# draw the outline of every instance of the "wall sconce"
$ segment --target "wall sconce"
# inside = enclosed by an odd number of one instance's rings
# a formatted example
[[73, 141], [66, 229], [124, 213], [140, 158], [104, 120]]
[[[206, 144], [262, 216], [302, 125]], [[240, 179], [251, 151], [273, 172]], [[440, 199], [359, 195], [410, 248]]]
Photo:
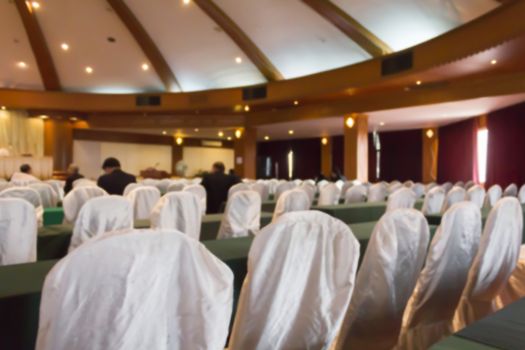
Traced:
[[432, 129], [428, 129], [426, 132], [426, 136], [429, 138], [432, 138], [434, 135], [434, 131]]
[[325, 137], [324, 136], [321, 140], [322, 145], [324, 146], [328, 144], [328, 139]]
[[353, 117], [348, 117], [345, 122], [345, 123], [348, 128], [352, 128], [355, 124], [355, 121]]
[[181, 137], [177, 137], [176, 140], [176, 144], [178, 145], [182, 145], [183, 141], [183, 138]]
[[242, 135], [242, 133], [241, 129], [237, 129], [235, 132], [235, 137], [238, 139], [240, 139]]

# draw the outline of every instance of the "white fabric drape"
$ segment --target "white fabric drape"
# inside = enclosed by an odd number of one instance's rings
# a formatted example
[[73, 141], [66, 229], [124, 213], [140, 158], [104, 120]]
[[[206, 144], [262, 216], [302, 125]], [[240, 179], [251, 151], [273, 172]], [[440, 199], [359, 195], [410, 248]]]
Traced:
[[200, 243], [177, 231], [133, 230], [119, 234], [104, 235], [83, 245], [58, 262], [48, 274], [43, 287], [36, 350], [105, 350], [152, 349], [159, 350], [182, 349], [224, 349], [232, 310], [233, 288], [233, 273], [227, 266], [212, 254]]
[[[141, 187], [145, 186], [139, 183], [129, 183], [125, 188], [123, 192], [123, 196], [127, 197], [129, 193], [133, 190], [140, 187]], [[149, 187], [153, 187], [155, 186], [151, 186]], [[160, 194], [160, 191], [159, 192]]]
[[407, 350], [415, 350], [426, 349], [434, 343], [452, 332], [452, 321], [456, 307], [467, 281], [468, 271], [477, 251], [481, 232], [481, 212], [472, 202], [461, 202], [454, 205], [444, 214], [440, 225], [431, 243], [423, 270], [420, 275], [413, 293], [408, 302], [403, 318], [403, 324], [397, 348]]
[[68, 223], [74, 224], [79, 212], [81, 208], [89, 199], [101, 196], [109, 195], [101, 188], [97, 187], [87, 187], [79, 187], [71, 190], [64, 198], [63, 203], [64, 217], [64, 221]]
[[245, 183], [239, 183], [230, 187], [229, 191], [228, 192], [228, 199], [235, 193], [239, 191], [250, 191], [250, 185]]
[[308, 196], [309, 201], [310, 205], [314, 204], [315, 196], [317, 190], [316, 186], [308, 182], [303, 182], [303, 184], [298, 188], [300, 189], [304, 191], [305, 191]]
[[260, 228], [261, 198], [257, 192], [249, 190], [250, 191], [237, 191], [228, 199], [217, 237], [219, 239], [248, 236], [257, 234]]
[[429, 241], [429, 229], [427, 221], [420, 211], [412, 209], [398, 209], [386, 213], [376, 225], [370, 238], [364, 258], [357, 276], [355, 289], [337, 343], [336, 350], [357, 349], [366, 349], [372, 345], [374, 350], [391, 349], [397, 342], [402, 321], [403, 313], [407, 302], [414, 289], [417, 279], [424, 262]]
[[133, 209], [134, 215], [134, 220], [145, 220], [150, 219], [150, 215], [152, 210], [156, 204], [160, 200], [161, 194], [157, 187], [149, 186], [143, 186], [139, 185], [139, 186], [131, 190], [125, 197], [131, 201]]
[[468, 200], [476, 204], [480, 209], [483, 207], [485, 199], [486, 192], [485, 189], [478, 185], [474, 185], [469, 188], [467, 192], [467, 196]]
[[410, 209], [414, 207], [416, 200], [416, 195], [410, 188], [402, 187], [390, 195], [387, 202], [386, 212], [398, 209]]
[[281, 195], [285, 192], [289, 190], [291, 190], [297, 187], [295, 183], [293, 182], [288, 182], [284, 181], [286, 182], [279, 183], [276, 188], [274, 198], [276, 200], [278, 200]]
[[491, 186], [487, 191], [485, 202], [484, 206], [491, 209], [502, 196], [503, 192], [502, 188], [498, 184]]
[[345, 194], [345, 204], [357, 203], [366, 202], [368, 189], [363, 185], [356, 185], [347, 189], [347, 190]]
[[30, 154], [36, 157], [44, 156], [44, 121], [39, 118], [28, 118], [28, 114], [24, 111], [0, 110], [0, 147], [8, 150], [11, 156], [16, 156], [24, 154]]
[[42, 201], [38, 192], [32, 188], [26, 187], [20, 187], [16, 186], [14, 187], [10, 187], [0, 192], [0, 198], [18, 198], [23, 199], [27, 201], [35, 207], [37, 218], [37, 223], [39, 227], [43, 227], [43, 210]]
[[30, 184], [28, 187], [33, 189], [38, 192], [41, 200], [42, 206], [45, 208], [56, 207], [58, 200], [58, 196], [53, 187], [49, 184], [41, 182], [42, 183], [38, 183]]
[[204, 216], [206, 214], [207, 202], [207, 195], [206, 190], [202, 185], [198, 184], [192, 184], [184, 187], [183, 190], [184, 191], [190, 192], [194, 194], [198, 197], [201, 210], [201, 214]]
[[286, 213], [276, 223], [266, 226], [254, 239], [248, 256], [248, 272], [243, 284], [230, 341], [230, 350], [299, 349], [328, 349], [338, 332], [352, 294], [359, 255], [359, 244], [348, 226], [341, 221], [319, 211]]
[[384, 202], [387, 195], [387, 188], [384, 184], [380, 183], [376, 183], [378, 184], [371, 185], [368, 190], [368, 196], [367, 201], [370, 202]]
[[505, 197], [517, 197], [518, 193], [518, 188], [516, 184], [512, 183], [505, 188], [503, 195]]
[[519, 201], [514, 197], [506, 197], [497, 202], [486, 221], [478, 252], [470, 269], [467, 284], [462, 294], [461, 299], [456, 311], [455, 328], [458, 330], [498, 310], [496, 303], [496, 298], [509, 279], [518, 261], [523, 233], [523, 213]]
[[345, 199], [346, 193], [352, 186], [354, 186], [353, 182], [351, 181], [345, 181], [341, 190], [341, 198], [344, 199]]
[[64, 192], [65, 181], [59, 180], [51, 179], [44, 181], [44, 182], [52, 186], [57, 196], [58, 201], [62, 201], [64, 197], [65, 193]]
[[445, 198], [445, 190], [438, 186], [433, 187], [426, 193], [423, 204], [422, 209], [423, 214], [425, 215], [440, 214]]
[[80, 178], [72, 182], [72, 188], [85, 187], [96, 187], [97, 185], [98, 184], [94, 181], [89, 179], [84, 178]]
[[441, 185], [441, 186], [445, 191], [445, 193], [447, 193], [453, 188], [453, 184], [450, 182], [446, 182]]
[[252, 184], [250, 188], [252, 190], [257, 192], [261, 196], [261, 200], [263, 201], [267, 201], [269, 197], [269, 186], [266, 184], [262, 182], [257, 182], [253, 184]]
[[35, 208], [28, 202], [19, 198], [2, 198], [0, 201], [0, 266], [14, 264], [35, 262], [37, 257], [37, 217]]
[[182, 232], [199, 241], [201, 228], [202, 218], [199, 199], [195, 193], [180, 191], [178, 192], [169, 192], [161, 197], [153, 209], [150, 216], [151, 220], [151, 227], [154, 228], [169, 230], [173, 229]]
[[422, 198], [425, 194], [425, 186], [421, 183], [415, 183], [411, 188], [414, 192], [415, 193], [417, 198]]
[[82, 207], [75, 222], [70, 244], [69, 253], [87, 241], [92, 238], [109, 232], [129, 229], [133, 229], [133, 209], [130, 201], [122, 196], [111, 195], [93, 198], [87, 201]]
[[401, 183], [397, 182], [392, 182], [388, 187], [387, 191], [388, 195], [392, 194], [398, 190], [404, 187]]
[[175, 182], [171, 184], [170, 184], [167, 189], [167, 192], [173, 192], [182, 191], [185, 186], [186, 186], [184, 183], [180, 182]]
[[317, 205], [320, 206], [333, 205], [337, 205], [339, 202], [341, 190], [339, 188], [335, 183], [329, 183], [321, 188], [319, 196]]
[[467, 199], [467, 194], [464, 188], [457, 186], [455, 186], [446, 194], [442, 209], [441, 210], [442, 213], [446, 212], [451, 206], [459, 202], [464, 201]]
[[520, 189], [518, 194], [518, 198], [521, 204], [525, 204], [525, 184], [523, 185], [522, 185]]
[[311, 203], [306, 192], [299, 188], [291, 190], [285, 191], [278, 199], [273, 213], [272, 222], [274, 222], [281, 216], [286, 213], [296, 211], [305, 211], [310, 209]]

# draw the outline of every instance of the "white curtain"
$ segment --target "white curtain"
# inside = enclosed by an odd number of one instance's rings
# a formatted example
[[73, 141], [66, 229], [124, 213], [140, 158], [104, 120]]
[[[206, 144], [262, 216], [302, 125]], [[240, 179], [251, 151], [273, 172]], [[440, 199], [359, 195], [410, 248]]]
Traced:
[[27, 112], [21, 111], [0, 110], [0, 149], [4, 148], [8, 150], [11, 156], [26, 154], [30, 154], [33, 156], [43, 156], [44, 152], [44, 121], [38, 118], [28, 118]]

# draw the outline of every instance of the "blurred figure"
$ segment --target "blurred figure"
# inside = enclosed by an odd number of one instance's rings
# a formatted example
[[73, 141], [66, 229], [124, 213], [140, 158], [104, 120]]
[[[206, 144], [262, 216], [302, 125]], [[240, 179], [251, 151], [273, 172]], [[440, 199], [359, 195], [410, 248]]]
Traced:
[[106, 159], [103, 163], [102, 168], [104, 171], [106, 173], [98, 178], [97, 185], [105, 190], [109, 194], [122, 195], [126, 186], [131, 183], [136, 183], [136, 178], [132, 175], [127, 173], [121, 170], [121, 165], [118, 159], [111, 157]]
[[229, 175], [225, 174], [225, 165], [221, 162], [215, 162], [212, 167], [212, 172], [204, 175], [201, 184], [206, 189], [207, 195], [207, 214], [218, 213], [222, 203], [226, 201], [230, 187], [240, 182], [239, 178], [234, 175]]
[[332, 172], [331, 174], [330, 181], [334, 182], [339, 181], [337, 180], [347, 181], [347, 179], [342, 173], [339, 168], [335, 168]]
[[20, 166], [19, 171], [14, 173], [11, 178], [10, 181], [39, 181], [39, 179], [32, 175], [32, 170], [30, 165], [28, 164], [24, 164]]
[[78, 179], [83, 178], [85, 177], [79, 173], [79, 167], [73, 164], [70, 164], [67, 170], [67, 176], [64, 188], [64, 194], [66, 194], [72, 190], [73, 182]]

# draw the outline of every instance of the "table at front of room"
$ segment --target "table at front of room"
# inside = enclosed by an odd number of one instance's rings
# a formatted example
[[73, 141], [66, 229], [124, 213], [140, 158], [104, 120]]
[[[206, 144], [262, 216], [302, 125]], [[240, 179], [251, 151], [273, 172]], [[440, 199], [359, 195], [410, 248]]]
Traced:
[[[46, 260], [33, 263], [4, 266], [0, 266], [0, 316], [0, 349], [33, 349], [38, 327], [38, 317], [41, 291], [44, 280], [48, 272], [58, 260]], [[230, 239], [206, 241], [202, 242], [211, 252], [228, 265], [234, 274], [234, 290], [235, 304], [247, 271], [247, 258], [253, 238], [247, 237]], [[360, 262], [363, 258], [371, 234], [376, 222], [368, 222], [349, 225], [360, 244]], [[431, 233], [435, 232], [435, 227], [431, 227]]]

